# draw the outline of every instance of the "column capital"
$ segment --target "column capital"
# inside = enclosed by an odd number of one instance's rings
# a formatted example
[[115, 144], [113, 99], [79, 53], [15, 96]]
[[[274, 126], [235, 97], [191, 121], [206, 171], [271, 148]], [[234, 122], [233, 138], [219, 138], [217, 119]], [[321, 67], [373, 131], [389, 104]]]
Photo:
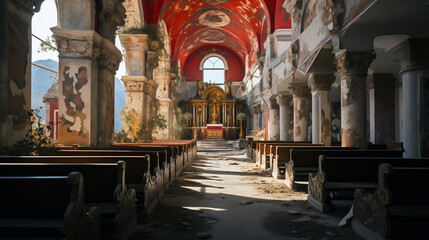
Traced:
[[272, 97], [268, 99], [268, 104], [269, 110], [277, 109], [279, 108], [279, 104], [278, 106], [276, 98], [277, 97], [273, 96]]
[[57, 47], [59, 53], [59, 57], [87, 58], [97, 58], [99, 57], [102, 45], [102, 38], [97, 32], [90, 30], [81, 30], [71, 29], [57, 28], [55, 27], [51, 29], [53, 33], [53, 38], [55, 39]]
[[287, 95], [278, 95], [277, 97], [276, 95], [276, 100], [278, 105], [281, 106], [285, 106], [289, 105], [291, 100], [292, 100], [292, 97]]
[[310, 89], [307, 84], [306, 82], [294, 82], [290, 84], [290, 90], [293, 95], [293, 98], [310, 98]]
[[121, 43], [125, 50], [138, 49], [143, 51], [147, 51], [149, 49], [147, 39], [148, 41], [148, 35], [146, 34], [130, 34], [120, 33], [119, 36]]
[[122, 77], [121, 81], [123, 82], [127, 92], [143, 92], [144, 85], [147, 80], [145, 76], [122, 76]]
[[429, 54], [429, 38], [411, 38], [405, 41], [404, 41], [393, 48], [388, 52], [392, 53], [395, 58], [399, 61], [400, 65], [400, 72], [404, 72], [415, 69], [427, 67], [429, 66], [429, 61], [427, 57]]
[[325, 90], [329, 90], [331, 89], [331, 85], [335, 82], [336, 78], [335, 76], [335, 72], [313, 72], [309, 74], [308, 85], [311, 89], [311, 91]]
[[103, 39], [102, 43], [102, 47], [100, 53], [99, 61], [99, 65], [102, 66], [106, 67], [111, 71], [115, 73], [118, 70], [120, 62], [122, 61], [122, 55], [120, 51], [110, 40], [104, 39]]
[[337, 68], [341, 76], [350, 75], [366, 75], [369, 67], [372, 62], [376, 57], [375, 51], [349, 51], [345, 50], [336, 54], [336, 58]]

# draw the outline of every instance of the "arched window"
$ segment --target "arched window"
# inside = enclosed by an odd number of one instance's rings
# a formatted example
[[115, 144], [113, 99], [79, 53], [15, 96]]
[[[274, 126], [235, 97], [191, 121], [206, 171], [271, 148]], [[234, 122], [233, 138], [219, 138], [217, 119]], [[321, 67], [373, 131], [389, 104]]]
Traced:
[[225, 59], [224, 60], [222, 56], [216, 55], [209, 55], [204, 58], [200, 67], [203, 71], [203, 82], [209, 83], [211, 84], [215, 84], [224, 89], [225, 77], [225, 70], [227, 70], [227, 67]]

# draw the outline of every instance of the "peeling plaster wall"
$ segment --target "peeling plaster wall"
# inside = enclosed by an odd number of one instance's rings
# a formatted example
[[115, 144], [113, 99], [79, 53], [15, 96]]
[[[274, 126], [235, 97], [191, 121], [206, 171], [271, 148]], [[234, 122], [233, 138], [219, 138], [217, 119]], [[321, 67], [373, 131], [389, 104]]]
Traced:
[[95, 81], [97, 73], [90, 71], [92, 70], [91, 61], [61, 60], [59, 68], [59, 92], [63, 93], [58, 95], [59, 107], [59, 143], [66, 145], [78, 144], [81, 145], [89, 145], [91, 142], [91, 137], [96, 135], [97, 120], [96, 115], [97, 108], [94, 103], [96, 102], [97, 94], [97, 83], [90, 80]]
[[8, 25], [9, 29], [8, 34], [9, 35], [8, 74], [9, 79], [8, 88], [1, 91], [7, 91], [8, 104], [7, 109], [8, 113], [6, 123], [2, 125], [3, 128], [1, 132], [6, 134], [6, 144], [11, 145], [24, 137], [30, 127], [27, 121], [27, 112], [31, 107], [31, 24], [32, 14], [22, 6], [13, 1], [9, 1], [8, 8]]
[[228, 70], [225, 71], [225, 80], [231, 79], [234, 81], [242, 81], [244, 77], [244, 65], [241, 61], [239, 57], [230, 50], [224, 47], [220, 47], [206, 46], [195, 51], [190, 55], [184, 65], [183, 74], [188, 82], [194, 82], [198, 79], [203, 79], [203, 71], [199, 69], [202, 59], [207, 55], [211, 53], [217, 53], [223, 56], [227, 60], [228, 66]]

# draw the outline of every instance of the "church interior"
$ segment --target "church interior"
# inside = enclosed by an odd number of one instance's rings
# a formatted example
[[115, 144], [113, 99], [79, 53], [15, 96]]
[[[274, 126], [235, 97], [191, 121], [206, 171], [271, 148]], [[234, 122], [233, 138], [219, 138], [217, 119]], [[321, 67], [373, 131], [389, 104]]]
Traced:
[[[5, 0], [0, 2], [0, 187], [0, 239], [405, 239], [429, 239], [429, 193], [425, 190], [429, 181], [429, 2], [424, 0], [407, 1], [395, 0]], [[51, 48], [58, 53], [57, 81], [43, 96], [46, 113], [43, 123], [32, 105], [32, 21], [47, 1], [54, 1], [57, 12], [56, 25], [50, 29], [53, 41]], [[115, 131], [115, 81], [121, 61], [125, 66], [125, 74], [118, 76], [124, 88], [125, 106], [120, 114], [122, 128]]]

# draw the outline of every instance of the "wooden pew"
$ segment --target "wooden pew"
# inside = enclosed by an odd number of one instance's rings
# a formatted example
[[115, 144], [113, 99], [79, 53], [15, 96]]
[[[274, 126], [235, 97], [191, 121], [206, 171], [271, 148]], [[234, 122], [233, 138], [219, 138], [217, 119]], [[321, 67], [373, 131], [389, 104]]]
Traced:
[[426, 239], [429, 235], [429, 193], [426, 186], [429, 182], [429, 167], [393, 167], [389, 164], [380, 164], [378, 172], [378, 182], [376, 191], [368, 191], [364, 189], [356, 189], [354, 194], [353, 221], [353, 227], [358, 233], [361, 232], [357, 228], [363, 225], [372, 231], [364, 231], [372, 239], [376, 239], [380, 237], [387, 238], [405, 239], [412, 237], [418, 239]]
[[35, 172], [32, 171], [33, 175], [27, 176], [0, 176], [0, 187], [2, 191], [0, 198], [0, 239], [11, 239], [16, 238], [25, 239], [37, 237], [39, 239], [59, 238], [66, 239], [80, 239], [87, 240], [100, 238], [100, 216], [98, 207], [91, 207], [87, 213], [84, 207], [83, 182], [83, 177], [81, 173], [73, 172], [65, 176], [33, 176]]
[[260, 167], [262, 164], [262, 156], [264, 153], [264, 145], [267, 144], [288, 144], [295, 144], [295, 142], [274, 141], [273, 141], [257, 141], [255, 146], [256, 146], [254, 153], [254, 158], [253, 158]]
[[[312, 145], [312, 143], [306, 142], [295, 142], [277, 141], [259, 141], [255, 143], [256, 148], [254, 152], [255, 157], [254, 160], [256, 161], [257, 165], [261, 166], [263, 165], [263, 161], [262, 160], [265, 153], [265, 145], [268, 145], [268, 149], [271, 145], [277, 146], [278, 145]], [[272, 151], [270, 150], [269, 150], [270, 152]]]
[[[256, 162], [256, 158], [259, 146], [257, 145], [260, 144], [258, 143], [271, 142], [270, 141], [261, 141], [257, 140], [258, 141], [250, 141], [249, 144], [250, 146], [248, 152], [249, 152], [248, 155], [249, 158], [255, 160]], [[272, 143], [277, 142], [282, 142], [280, 141], [271, 141]]]
[[318, 172], [309, 174], [308, 194], [307, 201], [317, 209], [323, 212], [328, 211], [332, 200], [340, 199], [345, 200], [352, 200], [355, 189], [360, 189], [375, 190], [377, 186], [378, 174], [378, 166], [383, 163], [388, 163], [395, 167], [407, 166], [412, 167], [429, 167], [429, 159], [392, 158], [380, 158], [370, 157], [366, 158], [356, 157], [352, 158], [342, 157], [326, 157], [322, 155], [319, 158], [319, 163]]
[[[315, 144], [304, 142], [295, 142], [291, 143], [266, 143], [264, 147], [264, 152], [261, 158], [261, 165], [264, 169], [268, 168], [272, 168], [273, 164], [274, 158], [277, 154], [277, 146], [315, 146], [313, 147], [319, 146], [323, 146], [323, 144]], [[264, 160], [266, 161], [264, 163], [263, 159]]]
[[319, 155], [323, 155], [326, 157], [395, 157], [400, 158], [403, 156], [403, 152], [398, 150], [359, 150], [356, 148], [345, 148], [333, 150], [334, 149], [326, 149], [313, 150], [305, 149], [292, 149], [290, 152], [290, 161], [287, 162], [285, 168], [285, 184], [290, 188], [297, 190], [298, 184], [297, 186], [296, 181], [301, 181], [308, 182], [308, 177], [309, 173], [315, 173], [318, 171], [319, 161]]
[[328, 149], [326, 148], [335, 149], [341, 149], [341, 147], [323, 146], [322, 146], [318, 144], [297, 144], [293, 145], [278, 145], [274, 146], [276, 149], [272, 155], [272, 159], [271, 157], [270, 162], [272, 172], [272, 176], [276, 179], [284, 179], [285, 169], [285, 165], [290, 159], [290, 150], [294, 148], [313, 149]]
[[125, 178], [128, 188], [132, 188], [135, 189], [137, 196], [137, 205], [144, 208], [147, 213], [151, 212], [158, 202], [158, 195], [156, 182], [156, 177], [151, 175], [157, 171], [153, 170], [151, 171], [149, 156], [0, 156], [0, 163], [8, 163], [12, 162], [21, 163], [32, 163], [36, 162], [41, 163], [116, 163], [121, 160], [126, 162], [126, 173]]
[[171, 148], [173, 152], [173, 154], [175, 165], [175, 170], [176, 176], [179, 176], [182, 171], [183, 170], [185, 165], [184, 159], [184, 149], [183, 145], [171, 144], [173, 145], [161, 145], [145, 143], [146, 144], [137, 143], [133, 144], [133, 143], [126, 143], [122, 144], [116, 144], [113, 146], [124, 147], [130, 147], [151, 149], [156, 148]]
[[178, 149], [176, 147], [166, 146], [147, 146], [149, 145], [141, 146], [136, 145], [132, 146], [121, 145], [123, 146], [118, 146], [116, 145], [108, 147], [84, 147], [75, 145], [71, 147], [58, 147], [59, 150], [97, 150], [124, 151], [139, 151], [143, 153], [146, 152], [159, 151], [157, 152], [167, 151], [167, 161], [170, 166], [170, 182], [173, 182], [175, 178], [178, 174], [176, 167], [176, 161], [178, 161], [177, 156]]
[[94, 150], [62, 150], [60, 149], [53, 153], [57, 156], [121, 156], [141, 156], [150, 155], [150, 162], [151, 174], [156, 177], [156, 186], [159, 200], [169, 188], [170, 183], [172, 183], [171, 176], [173, 173], [171, 174], [170, 164], [167, 160], [167, 150], [159, 151], [153, 151], [119, 150], [111, 150], [107, 148], [107, 150], [100, 149]]

